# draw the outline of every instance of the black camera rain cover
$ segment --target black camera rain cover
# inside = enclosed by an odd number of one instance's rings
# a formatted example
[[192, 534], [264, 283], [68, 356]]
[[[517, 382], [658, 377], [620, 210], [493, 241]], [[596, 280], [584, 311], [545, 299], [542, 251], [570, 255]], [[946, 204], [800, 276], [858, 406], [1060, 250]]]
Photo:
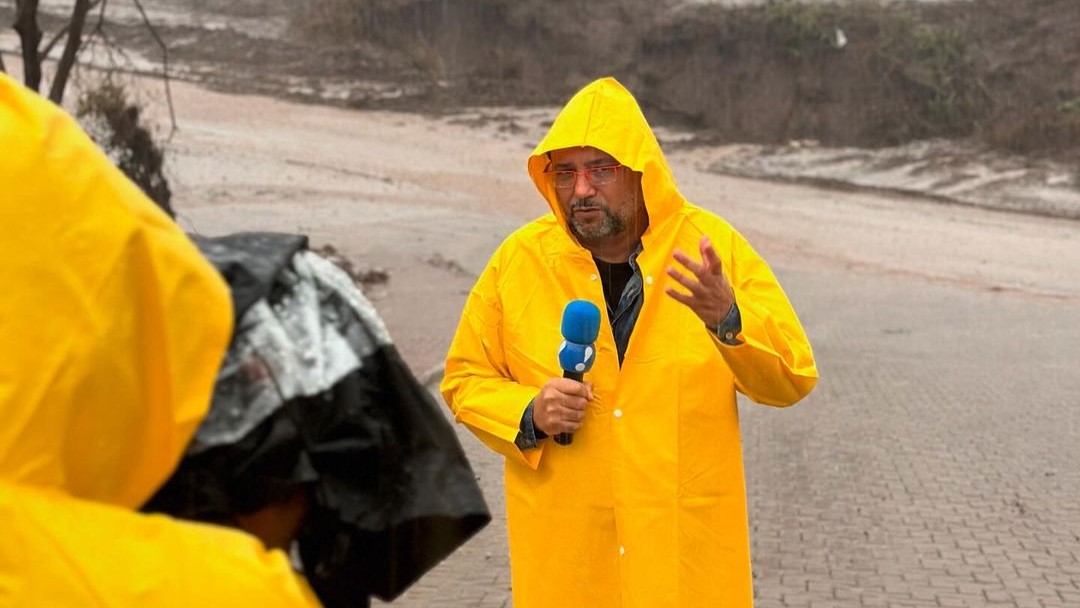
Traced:
[[[144, 509], [228, 526], [235, 514], [252, 512], [302, 488], [311, 495], [311, 509], [296, 539], [295, 549], [310, 584], [326, 608], [367, 607], [369, 593], [390, 602], [490, 521], [490, 514], [461, 445], [433, 395], [410, 372], [367, 301], [351, 282], [324, 285], [328, 263], [307, 252], [304, 236], [265, 233], [242, 233], [211, 239], [196, 236], [195, 243], [220, 270], [232, 289], [238, 324], [216, 391], [211, 411], [177, 470]], [[263, 347], [244, 337], [257, 331], [257, 307], [289, 330]], [[310, 371], [267, 359], [292, 357], [299, 362], [322, 359], [325, 364], [304, 382], [280, 376]], [[348, 344], [352, 355], [326, 347], [312, 354], [312, 343], [329, 342], [311, 333], [339, 333], [338, 346]], [[317, 296], [306, 298], [292, 297], [304, 289], [304, 268], [316, 266]], [[294, 320], [301, 315], [310, 318], [313, 306], [322, 328], [312, 332]], [[271, 386], [277, 398], [269, 406], [250, 386]], [[282, 342], [295, 344], [300, 353], [282, 353]]]

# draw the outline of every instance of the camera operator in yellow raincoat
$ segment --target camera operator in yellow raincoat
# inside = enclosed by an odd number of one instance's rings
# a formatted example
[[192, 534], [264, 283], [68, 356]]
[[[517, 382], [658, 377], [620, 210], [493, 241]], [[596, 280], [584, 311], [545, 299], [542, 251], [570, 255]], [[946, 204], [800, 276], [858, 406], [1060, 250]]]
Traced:
[[[528, 172], [552, 211], [511, 234], [495, 253], [469, 296], [446, 362], [442, 391], [454, 415], [504, 457], [514, 608], [582, 607], [593, 608], [748, 608], [752, 603], [748, 525], [736, 390], [765, 405], [787, 406], [809, 394], [818, 377], [810, 345], [791, 305], [767, 264], [729, 223], [682, 198], [655, 137], [631, 94], [613, 79], [601, 79], [585, 87], [570, 100], [528, 160]], [[560, 319], [566, 304], [587, 299], [603, 311], [594, 364], [582, 383], [560, 376]], [[571, 445], [555, 445], [548, 435], [575, 432]]]
[[318, 607], [317, 601], [282, 551], [267, 551], [257, 538], [238, 531], [134, 512], [172, 471], [209, 406], [213, 383], [231, 334], [231, 304], [225, 283], [173, 222], [125, 178], [62, 111], [0, 73], [0, 413], [0, 591], [0, 606], [97, 606], [108, 607], [205, 606]]

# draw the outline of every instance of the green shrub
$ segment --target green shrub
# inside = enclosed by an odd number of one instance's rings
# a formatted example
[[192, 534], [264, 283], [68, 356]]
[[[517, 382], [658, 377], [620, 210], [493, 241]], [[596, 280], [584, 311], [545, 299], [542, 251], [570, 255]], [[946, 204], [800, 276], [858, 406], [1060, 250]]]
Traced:
[[764, 16], [767, 36], [773, 42], [781, 46], [787, 54], [793, 57], [802, 57], [834, 46], [835, 28], [829, 27], [824, 18], [824, 10], [817, 5], [806, 4], [792, 0], [771, 0], [764, 6]]
[[914, 103], [913, 112], [927, 132], [948, 135], [964, 135], [971, 132], [986, 105], [981, 84], [969, 56], [970, 43], [966, 34], [960, 30], [915, 22], [901, 16], [884, 23], [877, 56], [884, 68], [883, 73], [909, 95]]
[[141, 108], [130, 100], [124, 86], [107, 77], [96, 85], [83, 91], [79, 96], [76, 115], [93, 140], [102, 148], [118, 168], [170, 216], [174, 217], [171, 205], [171, 191], [164, 173], [164, 151], [155, 141], [149, 130], [142, 125], [140, 120]]

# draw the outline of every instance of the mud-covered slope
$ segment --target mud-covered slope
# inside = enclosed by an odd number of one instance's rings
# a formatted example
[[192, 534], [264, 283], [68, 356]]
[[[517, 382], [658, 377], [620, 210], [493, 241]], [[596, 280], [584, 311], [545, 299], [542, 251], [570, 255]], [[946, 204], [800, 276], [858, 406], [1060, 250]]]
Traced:
[[[589, 79], [614, 74], [634, 89], [653, 121], [690, 126], [709, 140], [770, 143], [812, 139], [827, 145], [887, 146], [930, 137], [976, 138], [999, 149], [1074, 157], [1080, 149], [1080, 4], [1075, 0], [975, 0], [952, 3], [875, 2], [809, 3], [779, 0], [735, 8], [719, 3], [666, 0], [592, 0], [587, 3], [541, 0], [322, 0], [313, 4], [276, 0], [146, 0], [166, 18], [158, 30], [168, 45], [176, 75], [231, 90], [250, 91], [360, 107], [384, 107], [439, 112], [471, 105], [549, 105], [559, 103]], [[137, 20], [114, 20], [106, 30], [112, 41], [159, 57], [154, 39]], [[60, 14], [44, 19], [46, 31], [63, 23]], [[0, 3], [0, 20], [10, 20], [12, 10]], [[187, 9], [187, 20], [175, 18]]]
[[[1080, 5], [1074, 0], [985, 0], [940, 4], [857, 2], [807, 5], [785, 0], [734, 9], [721, 3], [622, 0], [595, 0], [587, 4], [497, 0], [387, 0], [363, 3], [363, 14], [335, 34], [336, 39], [358, 38], [387, 50], [403, 75], [430, 82], [413, 101], [444, 107], [460, 103], [556, 103], [591, 78], [612, 73], [629, 83], [652, 115], [692, 126], [726, 140], [772, 142], [809, 138], [835, 145], [882, 146], [931, 137], [979, 137], [996, 146], [1026, 152], [1070, 150], [1080, 139]], [[314, 41], [326, 28], [325, 19], [295, 16], [293, 33]]]

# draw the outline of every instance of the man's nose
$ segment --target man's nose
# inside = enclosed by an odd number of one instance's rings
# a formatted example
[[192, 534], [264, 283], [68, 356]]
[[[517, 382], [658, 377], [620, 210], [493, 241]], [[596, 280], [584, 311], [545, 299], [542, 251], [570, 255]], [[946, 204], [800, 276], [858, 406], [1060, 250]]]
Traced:
[[574, 193], [575, 197], [581, 199], [588, 198], [596, 192], [595, 188], [588, 178], [586, 173], [583, 171], [581, 172], [575, 173], [575, 178]]

